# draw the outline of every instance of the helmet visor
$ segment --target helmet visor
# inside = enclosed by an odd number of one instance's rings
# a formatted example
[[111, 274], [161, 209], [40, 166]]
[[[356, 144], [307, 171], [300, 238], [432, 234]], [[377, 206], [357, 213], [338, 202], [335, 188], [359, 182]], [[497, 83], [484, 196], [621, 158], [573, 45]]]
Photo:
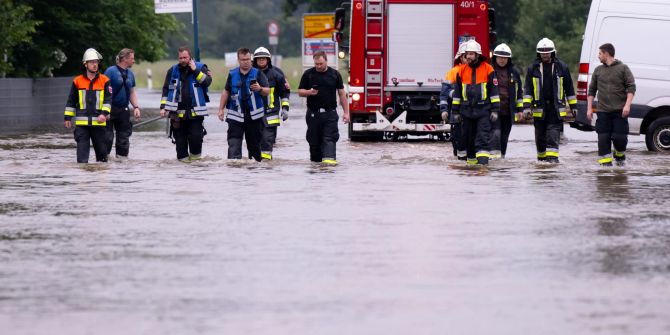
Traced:
[[541, 48], [537, 48], [537, 52], [542, 53], [550, 53], [554, 51], [554, 48], [550, 47], [539, 47]]

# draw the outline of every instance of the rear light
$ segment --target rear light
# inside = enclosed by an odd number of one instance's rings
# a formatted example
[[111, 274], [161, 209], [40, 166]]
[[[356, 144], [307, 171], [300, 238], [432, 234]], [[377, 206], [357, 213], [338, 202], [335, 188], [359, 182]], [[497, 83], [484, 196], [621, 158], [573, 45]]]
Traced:
[[386, 114], [388, 115], [392, 115], [394, 111], [392, 107], [388, 107], [386, 110]]
[[576, 92], [577, 100], [583, 101], [587, 101], [588, 83], [588, 79], [589, 63], [581, 63], [579, 66], [579, 72], [577, 84], [577, 88]]
[[359, 101], [360, 99], [360, 94], [358, 93], [354, 93], [352, 96], [352, 100], [355, 101]]

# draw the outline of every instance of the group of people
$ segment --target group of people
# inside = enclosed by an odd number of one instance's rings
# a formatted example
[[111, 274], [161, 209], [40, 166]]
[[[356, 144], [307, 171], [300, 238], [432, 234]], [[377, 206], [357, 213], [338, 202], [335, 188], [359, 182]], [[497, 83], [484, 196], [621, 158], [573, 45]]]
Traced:
[[[468, 164], [486, 165], [491, 158], [505, 157], [510, 133], [514, 121], [533, 117], [537, 159], [551, 163], [559, 163], [559, 145], [564, 119], [569, 111], [575, 115], [577, 102], [574, 87], [567, 64], [557, 57], [554, 42], [547, 38], [542, 38], [536, 46], [537, 58], [527, 69], [524, 85], [520, 73], [512, 61], [512, 52], [508, 45], [500, 44], [494, 49], [491, 63], [487, 63], [480, 46], [474, 39], [461, 43], [455, 58], [455, 66], [447, 72], [440, 95], [440, 109], [444, 120], [452, 125], [453, 154]], [[594, 97], [598, 95], [598, 108], [596, 126], [598, 137], [598, 161], [601, 165], [624, 164], [628, 130], [628, 118], [635, 90], [635, 82], [631, 71], [626, 65], [614, 58], [615, 50], [613, 44], [607, 43], [599, 47], [599, 60], [603, 63], [595, 69], [588, 90], [587, 118], [591, 122]], [[614, 154], [612, 158], [612, 143], [614, 147]]]
[[[94, 49], [87, 49], [83, 56], [82, 74], [74, 78], [64, 114], [66, 128], [75, 126], [74, 135], [77, 146], [77, 162], [87, 164], [92, 142], [97, 162], [106, 162], [111, 152], [114, 137], [116, 132], [116, 158], [126, 159], [129, 151], [129, 138], [132, 132], [129, 104], [133, 106], [133, 115], [139, 120], [141, 111], [134, 88], [135, 78], [130, 68], [134, 63], [134, 50], [123, 48], [116, 58], [116, 65], [108, 68], [103, 75], [99, 72], [102, 55]], [[219, 120], [227, 122], [228, 159], [242, 159], [242, 142], [246, 141], [248, 157], [257, 161], [272, 160], [278, 125], [288, 119], [290, 86], [282, 70], [272, 64], [270, 51], [263, 47], [258, 47], [253, 54], [246, 48], [237, 49], [238, 67], [230, 70], [220, 101], [218, 112]], [[159, 115], [169, 118], [170, 134], [176, 147], [177, 160], [184, 162], [191, 162], [201, 159], [203, 139], [207, 132], [202, 123], [207, 115], [208, 89], [212, 81], [212, 73], [205, 64], [195, 61], [189, 49], [181, 46], [178, 50], [178, 62], [167, 71], [162, 91]], [[348, 103], [341, 74], [327, 65], [327, 56], [323, 51], [316, 51], [313, 56], [315, 66], [305, 71], [300, 82], [298, 94], [307, 98], [307, 138], [311, 161], [326, 164], [336, 164], [336, 143], [339, 139], [337, 105], [337, 96], [344, 111], [343, 120], [348, 121]]]
[[[478, 42], [470, 40], [461, 44], [455, 57], [455, 66], [447, 72], [440, 95], [440, 108], [443, 120], [451, 124], [454, 155], [470, 164], [486, 165], [492, 157], [505, 157], [512, 124], [517, 120], [533, 117], [534, 123], [537, 160], [553, 163], [559, 163], [559, 143], [564, 119], [568, 112], [576, 113], [576, 97], [568, 66], [557, 57], [554, 42], [544, 37], [536, 46], [537, 58], [527, 69], [524, 85], [519, 71], [512, 61], [512, 50], [504, 43], [494, 49], [491, 63], [487, 63]], [[99, 74], [101, 55], [95, 49], [87, 49], [83, 57], [82, 74], [74, 78], [64, 113], [66, 128], [75, 126], [74, 135], [77, 145], [77, 162], [87, 164], [92, 141], [97, 161], [106, 162], [116, 133], [116, 156], [120, 159], [127, 158], [132, 131], [131, 114], [139, 119], [141, 111], [135, 91], [135, 77], [130, 69], [134, 63], [134, 50], [122, 49], [116, 57], [116, 65]], [[272, 159], [278, 126], [288, 118], [290, 86], [281, 69], [272, 64], [270, 51], [260, 46], [253, 54], [246, 48], [237, 49], [238, 66], [230, 71], [220, 100], [218, 118], [228, 123], [228, 159], [242, 159], [242, 142], [246, 141], [248, 157], [257, 161]], [[178, 49], [178, 62], [166, 72], [159, 114], [170, 119], [170, 135], [176, 145], [177, 160], [190, 163], [201, 158], [203, 138], [207, 134], [202, 122], [207, 115], [208, 89], [212, 81], [212, 73], [205, 64], [195, 61], [187, 47]], [[603, 63], [594, 70], [588, 90], [587, 119], [592, 119], [594, 97], [598, 96], [596, 128], [598, 135], [598, 162], [603, 165], [625, 164], [628, 128], [628, 118], [635, 90], [635, 81], [630, 69], [614, 57], [615, 51], [613, 44], [606, 43], [599, 47], [599, 59]], [[337, 104], [338, 97], [343, 111], [343, 122], [349, 122], [348, 100], [340, 73], [327, 65], [327, 56], [322, 50], [313, 54], [314, 66], [303, 73], [298, 90], [299, 96], [307, 98], [307, 138], [311, 161], [337, 165], [336, 144], [339, 138]]]

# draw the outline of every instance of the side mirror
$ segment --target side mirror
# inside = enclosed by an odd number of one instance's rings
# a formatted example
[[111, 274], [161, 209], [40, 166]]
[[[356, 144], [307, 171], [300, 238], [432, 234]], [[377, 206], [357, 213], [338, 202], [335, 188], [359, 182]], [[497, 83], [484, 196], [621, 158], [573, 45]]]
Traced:
[[345, 16], [345, 9], [340, 7], [335, 9], [335, 16], [334, 29], [339, 32], [340, 31], [344, 30]]
[[339, 43], [337, 44], [341, 44], [343, 39], [343, 33], [338, 31], [334, 32], [333, 31], [332, 39], [333, 41]]

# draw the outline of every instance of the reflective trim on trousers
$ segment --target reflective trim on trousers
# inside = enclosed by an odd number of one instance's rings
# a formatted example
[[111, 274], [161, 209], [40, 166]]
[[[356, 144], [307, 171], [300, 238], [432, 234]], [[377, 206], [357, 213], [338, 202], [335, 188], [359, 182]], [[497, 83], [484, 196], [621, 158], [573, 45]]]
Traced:
[[464, 158], [467, 156], [467, 152], [465, 151], [457, 151], [457, 157]]
[[614, 157], [617, 158], [625, 158], [625, 151], [618, 151], [614, 150]]
[[599, 156], [598, 162], [599, 164], [603, 164], [612, 163], [613, 162], [613, 158], [609, 155], [604, 155], [606, 156]]
[[537, 154], [537, 158], [539, 159], [543, 159], [547, 157], [547, 156], [546, 152], [538, 152]]
[[324, 164], [335, 165], [337, 164], [337, 161], [335, 159], [331, 158], [323, 158], [321, 162]]
[[491, 156], [489, 152], [487, 151], [480, 151], [478, 152], [477, 152], [475, 156], [476, 158], [485, 157], [489, 158]]
[[475, 157], [474, 159], [472, 158], [468, 158], [466, 162], [467, 165], [475, 165], [479, 162], [478, 161]]
[[268, 160], [272, 160], [272, 153], [270, 152], [262, 151], [261, 154], [261, 158], [264, 159]]
[[538, 108], [533, 111], [532, 116], [538, 118], [542, 118], [543, 116], [543, 110], [542, 108]]
[[548, 148], [546, 152], [546, 157], [559, 157], [559, 154], [558, 149], [550, 149]]

